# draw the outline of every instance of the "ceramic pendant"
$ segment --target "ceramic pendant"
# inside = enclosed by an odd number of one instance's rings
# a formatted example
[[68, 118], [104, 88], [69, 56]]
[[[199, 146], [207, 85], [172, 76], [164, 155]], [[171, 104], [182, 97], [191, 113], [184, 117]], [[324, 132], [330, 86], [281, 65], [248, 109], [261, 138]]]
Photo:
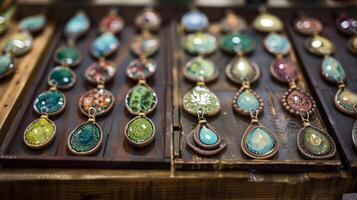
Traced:
[[75, 39], [79, 37], [89, 30], [90, 24], [89, 20], [84, 12], [78, 12], [75, 16], [70, 19], [65, 26], [65, 33], [68, 39], [69, 38]]
[[255, 63], [244, 57], [239, 56], [241, 57], [236, 57], [231, 61], [229, 63], [226, 68], [226, 74], [229, 79], [233, 82], [236, 83], [241, 84], [244, 82], [248, 82], [252, 83], [256, 81], [260, 76], [260, 70], [256, 63]]
[[277, 17], [271, 14], [264, 12], [263, 12], [257, 16], [254, 20], [252, 25], [254, 29], [255, 29], [260, 32], [278, 32], [282, 30], [283, 28], [283, 24], [281, 20]]
[[300, 130], [298, 135], [297, 137], [298, 149], [301, 154], [305, 157], [309, 159], [328, 159], [333, 158], [336, 152], [336, 147], [334, 142], [330, 135], [325, 132], [322, 130], [314, 126], [310, 125], [304, 125], [304, 127]]
[[124, 21], [122, 17], [118, 16], [116, 10], [111, 10], [109, 14], [102, 19], [99, 26], [101, 32], [110, 32], [114, 34], [116, 34], [120, 32], [124, 27]]
[[0, 54], [0, 79], [4, 78], [12, 74], [15, 70], [14, 60], [11, 56], [10, 54]]
[[217, 114], [220, 110], [220, 101], [217, 96], [213, 93], [205, 86], [201, 83], [199, 81], [199, 84], [185, 94], [183, 98], [183, 106], [184, 110], [193, 115], [197, 115], [197, 112], [201, 109], [205, 116], [212, 116]]
[[151, 56], [155, 53], [156, 53], [158, 49], [160, 44], [159, 39], [158, 37], [149, 33], [145, 32], [143, 34], [137, 35], [134, 37], [132, 42], [131, 43], [131, 50], [135, 55], [140, 56], [150, 57]]
[[298, 88], [290, 88], [284, 95], [281, 100], [283, 108], [288, 112], [293, 115], [298, 116], [300, 116], [300, 113], [307, 113], [311, 116], [316, 110], [316, 104], [314, 100], [311, 95]]
[[56, 83], [56, 87], [59, 89], [68, 89], [72, 87], [75, 84], [76, 80], [76, 75], [74, 71], [67, 67], [59, 66], [58, 66], [53, 69], [52, 69], [50, 73], [49, 72], [48, 81], [49, 85], [52, 83]]
[[150, 113], [156, 108], [157, 102], [157, 96], [153, 89], [151, 87], [141, 80], [137, 85], [132, 88], [131, 89], [126, 96], [125, 101], [125, 103], [126, 107], [131, 114], [138, 115], [136, 114], [142, 113], [146, 114]]
[[90, 114], [88, 113], [90, 108], [94, 108], [96, 111], [96, 116], [101, 116], [109, 112], [112, 108], [114, 104], [114, 97], [112, 93], [105, 89], [100, 87], [99, 87], [88, 91], [82, 95], [82, 96], [79, 101], [79, 105], [80, 111], [84, 114], [88, 116]]
[[332, 57], [326, 55], [322, 62], [321, 67], [321, 74], [325, 80], [337, 84], [344, 81], [345, 79], [345, 72], [343, 67], [340, 62], [336, 59]]
[[254, 50], [256, 45], [254, 40], [248, 34], [244, 33], [230, 33], [232, 34], [227, 34], [223, 36], [222, 40], [220, 42], [220, 47], [225, 51], [229, 53], [239, 53], [246, 54]]
[[246, 21], [241, 17], [235, 14], [231, 11], [226, 14], [225, 18], [221, 21], [220, 25], [223, 32], [228, 33], [236, 33], [244, 31], [246, 31], [248, 26]]
[[151, 8], [146, 8], [136, 16], [134, 22], [136, 26], [137, 27], [142, 30], [155, 31], [157, 31], [159, 28], [161, 24], [161, 18], [159, 14], [154, 10]]
[[211, 61], [200, 56], [192, 58], [189, 62], [188, 61], [185, 65], [183, 69], [183, 75], [189, 80], [196, 82], [203, 80], [206, 83], [214, 80], [217, 78], [219, 73], [217, 68], [215, 64]]
[[78, 65], [81, 62], [82, 58], [81, 54], [76, 48], [67, 46], [63, 46], [59, 48], [58, 48], [55, 53], [54, 55], [54, 59], [56, 63], [61, 64], [65, 66], [70, 66], [70, 67]]
[[199, 31], [203, 31], [203, 30], [208, 28], [209, 22], [209, 21], [206, 15], [203, 13], [197, 10], [194, 9], [190, 11], [186, 13], [185, 13], [181, 20], [181, 24], [184, 28], [185, 30], [190, 32]]
[[155, 127], [153, 122], [142, 113], [140, 113], [140, 114], [128, 122], [125, 129], [125, 135], [128, 142], [135, 147], [144, 147], [152, 143], [155, 138]]
[[94, 63], [87, 68], [85, 72], [85, 76], [87, 80], [94, 84], [98, 84], [101, 80], [102, 81], [105, 83], [111, 80], [112, 80], [115, 75], [116, 69], [116, 67], [114, 63], [106, 60], [99, 60], [99, 61]]
[[242, 87], [236, 94], [233, 100], [233, 106], [234, 110], [242, 115], [249, 117], [252, 109], [256, 111], [259, 115], [263, 110], [264, 108], [264, 104], [262, 98], [256, 93], [252, 90], [248, 88]]
[[66, 98], [64, 94], [52, 86], [49, 90], [38, 95], [34, 102], [33, 107], [36, 112], [40, 114], [43, 114], [42, 108], [45, 107], [46, 109], [46, 114], [49, 116], [53, 116], [61, 113], [64, 109], [66, 105]]
[[155, 73], [157, 66], [156, 62], [154, 60], [146, 58], [139, 58], [141, 59], [136, 59], [130, 62], [126, 70], [126, 73], [128, 77], [134, 80], [144, 79], [148, 79], [150, 77]]
[[299, 32], [306, 35], [316, 35], [322, 31], [322, 25], [320, 21], [314, 18], [306, 16], [302, 16], [304, 17], [300, 17], [295, 23], [295, 29]]
[[348, 48], [350, 51], [351, 52], [355, 54], [357, 54], [357, 36], [353, 36], [348, 42]]
[[345, 14], [346, 13], [341, 13], [343, 14], [339, 15], [336, 21], [336, 24], [339, 30], [346, 34], [351, 35], [357, 35], [357, 19], [354, 18]]
[[17, 33], [12, 35], [8, 38], [6, 39], [4, 43], [3, 50], [5, 52], [10, 52], [15, 56], [21, 56], [27, 53], [31, 50], [33, 44], [33, 40], [32, 36], [28, 33], [24, 32], [20, 33]]
[[104, 32], [106, 33], [102, 33], [98, 38], [96, 38], [91, 47], [91, 52], [93, 56], [97, 58], [110, 56], [111, 55], [118, 49], [119, 43], [119, 42], [113, 33], [109, 32]]
[[200, 119], [198, 124], [197, 125], [188, 135], [186, 139], [187, 139], [187, 144], [192, 150], [201, 155], [206, 156], [210, 156], [215, 155], [222, 152], [226, 147], [226, 144], [223, 139], [215, 128], [209, 124], [207, 122], [205, 119]]
[[2, 35], [5, 31], [6, 33], [6, 31], [8, 27], [8, 21], [6, 17], [5, 16], [1, 16], [0, 14], [0, 35]]
[[183, 45], [186, 51], [192, 54], [199, 55], [207, 55], [213, 53], [217, 48], [217, 43], [216, 38], [212, 35], [208, 33], [199, 32], [197, 33], [193, 33], [186, 35], [183, 39]]
[[28, 148], [35, 149], [41, 149], [46, 147], [54, 141], [56, 132], [56, 127], [54, 123], [54, 122], [49, 119], [45, 113], [41, 117], [35, 120], [28, 125], [24, 132], [23, 138], [24, 142]]
[[270, 72], [273, 77], [277, 80], [284, 83], [288, 83], [296, 81], [298, 78], [298, 71], [296, 66], [289, 60], [285, 58], [281, 57], [277, 57], [270, 66]]
[[45, 25], [46, 21], [46, 19], [44, 15], [37, 15], [33, 16], [27, 17], [23, 19], [19, 22], [19, 26], [20, 30], [24, 31], [28, 31], [33, 33], [41, 31]]
[[267, 50], [271, 53], [275, 55], [285, 55], [289, 53], [291, 47], [288, 39], [285, 35], [281, 34], [274, 33], [270, 33], [264, 40], [264, 45]]
[[251, 158], [256, 159], [268, 159], [274, 156], [278, 151], [278, 147], [279, 145], [277, 140], [273, 133], [267, 128], [259, 123], [260, 122], [251, 122], [251, 123], [245, 131], [243, 135], [243, 137], [241, 141], [241, 148], [245, 155], [246, 155]]
[[355, 115], [354, 108], [355, 105], [357, 105], [357, 94], [352, 92], [348, 89], [345, 87], [340, 87], [336, 94], [335, 93], [334, 102], [335, 104], [338, 109], [344, 113], [351, 115]]
[[99, 150], [101, 145], [102, 145], [103, 136], [103, 132], [101, 127], [96, 123], [95, 119], [95, 115], [92, 114], [96, 112], [94, 111], [90, 110], [91, 114], [90, 113], [88, 121], [76, 127], [69, 135], [67, 143], [67, 146], [70, 152], [75, 155], [84, 156], [92, 155], [93, 154]]
[[352, 133], [352, 140], [354, 148], [357, 150], [357, 122], [356, 120], [353, 126]]
[[305, 41], [305, 48], [311, 53], [317, 55], [328, 55], [332, 54], [335, 50], [335, 48], [332, 42], [328, 39], [324, 37], [317, 35], [314, 36], [310, 38]]

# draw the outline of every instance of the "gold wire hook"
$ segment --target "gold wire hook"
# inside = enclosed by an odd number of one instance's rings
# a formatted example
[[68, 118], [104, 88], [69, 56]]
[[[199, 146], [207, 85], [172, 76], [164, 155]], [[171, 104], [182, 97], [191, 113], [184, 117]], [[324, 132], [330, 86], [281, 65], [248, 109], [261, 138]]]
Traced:
[[258, 122], [258, 117], [259, 113], [258, 110], [251, 108], [250, 107], [249, 113], [250, 111], [251, 122]]
[[300, 116], [303, 122], [304, 127], [307, 126], [311, 125], [310, 124], [310, 120], [309, 116], [310, 117], [308, 112], [304, 112], [301, 110], [299, 111], [300, 115]]
[[94, 122], [95, 121], [95, 117], [97, 113], [97, 109], [93, 108], [95, 107], [90, 107], [88, 111], [88, 117], [89, 117], [88, 121]]

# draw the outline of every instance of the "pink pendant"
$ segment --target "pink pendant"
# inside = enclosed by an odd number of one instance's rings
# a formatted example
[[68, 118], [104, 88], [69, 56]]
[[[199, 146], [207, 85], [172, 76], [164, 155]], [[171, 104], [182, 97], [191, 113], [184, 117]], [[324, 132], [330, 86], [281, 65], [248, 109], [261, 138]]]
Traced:
[[100, 24], [100, 30], [103, 32], [111, 32], [115, 34], [120, 32], [123, 28], [124, 27], [124, 23], [123, 19], [119, 16], [115, 14], [110, 14], [112, 15], [109, 15], [104, 18], [103, 19]]
[[298, 79], [298, 72], [296, 67], [292, 62], [287, 59], [283, 58], [277, 58], [272, 64], [270, 67], [271, 73], [273, 76], [273, 77], [282, 82], [284, 82], [288, 83], [294, 81]]
[[102, 80], [102, 81], [107, 82], [113, 78], [115, 74], [116, 70], [115, 64], [111, 62], [107, 61], [99, 61], [97, 62], [96, 62], [91, 65], [86, 69], [85, 74], [86, 79], [92, 83], [97, 84]]

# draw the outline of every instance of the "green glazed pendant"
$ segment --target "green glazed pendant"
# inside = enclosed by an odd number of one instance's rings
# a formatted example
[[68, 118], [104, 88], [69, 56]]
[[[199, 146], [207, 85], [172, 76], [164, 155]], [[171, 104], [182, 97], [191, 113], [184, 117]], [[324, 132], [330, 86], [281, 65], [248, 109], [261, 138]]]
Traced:
[[185, 94], [183, 98], [183, 106], [184, 110], [188, 112], [188, 113], [196, 116], [199, 111], [203, 112], [205, 116], [212, 116], [217, 114], [220, 110], [220, 101], [216, 95], [210, 91], [207, 87], [202, 84], [199, 84]]
[[82, 58], [81, 53], [74, 47], [67, 46], [63, 46], [59, 48], [58, 48], [55, 53], [54, 55], [54, 59], [56, 63], [66, 66], [72, 67], [77, 65], [81, 62]]
[[35, 120], [29, 124], [25, 130], [23, 137], [24, 142], [28, 148], [35, 149], [40, 149], [44, 148], [50, 144], [51, 144], [54, 139], [55, 139], [56, 129], [54, 122], [48, 119], [47, 115], [43, 114], [40, 118]]
[[2, 54], [4, 55], [0, 55], [0, 79], [1, 79], [10, 75], [14, 72], [15, 68], [14, 63], [14, 59], [8, 54]]
[[255, 29], [260, 32], [280, 32], [283, 28], [283, 24], [281, 20], [277, 17], [271, 14], [264, 12], [263, 12], [257, 16], [254, 20], [252, 25], [254, 29]]
[[332, 42], [328, 39], [324, 37], [317, 35], [314, 36], [310, 38], [305, 41], [305, 48], [311, 53], [317, 55], [328, 55], [332, 54], [335, 50], [335, 48]]
[[241, 56], [238, 57], [236, 57], [230, 61], [226, 68], [226, 74], [229, 79], [233, 82], [236, 83], [241, 84], [244, 82], [254, 83], [260, 76], [260, 70], [257, 64], [246, 58]]
[[6, 52], [10, 52], [15, 56], [21, 56], [27, 53], [31, 50], [33, 43], [33, 39], [31, 35], [28, 33], [24, 32], [22, 33], [17, 33], [12, 35], [8, 38], [6, 39], [3, 47], [3, 51]]
[[135, 147], [144, 147], [152, 143], [152, 142], [155, 138], [155, 127], [153, 123], [150, 119], [146, 117], [144, 113], [140, 113], [140, 114], [128, 122], [125, 129], [125, 135], [128, 142]]
[[197, 33], [193, 33], [186, 35], [183, 39], [183, 46], [187, 52], [188, 52], [195, 55], [207, 55], [213, 53], [217, 48], [217, 43], [216, 38], [212, 35], [208, 33], [199, 32]]
[[220, 42], [220, 47], [225, 51], [229, 53], [239, 53], [246, 54], [253, 51], [254, 50], [256, 45], [255, 42], [252, 37], [245, 33], [233, 33], [225, 35], [224, 35]]
[[70, 88], [75, 84], [76, 80], [76, 75], [74, 71], [67, 67], [59, 66], [58, 66], [51, 70], [51, 71], [48, 77], [48, 84], [51, 85], [51, 83], [56, 83], [56, 87], [59, 89], [68, 89]]
[[336, 147], [334, 142], [330, 135], [329, 135], [320, 129], [314, 126], [308, 124], [303, 127], [299, 132], [298, 136], [297, 137], [298, 149], [301, 154], [305, 157], [309, 159], [329, 159], [333, 157], [335, 155], [336, 151]]
[[127, 108], [130, 113], [136, 115], [142, 112], [143, 113], [147, 114], [152, 112], [156, 107], [158, 101], [157, 96], [155, 92], [150, 86], [143, 82], [140, 82], [130, 90], [126, 96], [125, 101], [126, 108]]
[[251, 89], [242, 87], [236, 94], [233, 100], [233, 107], [235, 111], [245, 116], [249, 117], [250, 115], [251, 110], [254, 110], [257, 111], [259, 115], [263, 111], [264, 107], [264, 104], [262, 98], [256, 93], [252, 90]]
[[219, 72], [215, 64], [211, 61], [200, 56], [192, 58], [189, 62], [188, 61], [185, 65], [183, 69], [183, 73], [185, 77], [186, 78], [191, 81], [195, 82], [202, 81], [202, 80], [206, 83], [214, 80], [218, 77], [219, 73]]
[[321, 73], [324, 79], [330, 82], [337, 84], [344, 81], [345, 79], [345, 72], [343, 67], [340, 62], [336, 59], [330, 56], [325, 56], [325, 57], [322, 62], [321, 69]]
[[[66, 99], [65, 95], [61, 92], [53, 88], [52, 88], [48, 91], [46, 91], [38, 95], [34, 102], [33, 107], [36, 112], [40, 114], [44, 114], [45, 113], [49, 115], [49, 116], [53, 116], [59, 114], [64, 110], [66, 103]], [[47, 108], [44, 111], [43, 108]]]
[[334, 99], [335, 106], [342, 112], [346, 114], [352, 115], [356, 115], [356, 114], [354, 110], [354, 106], [357, 105], [357, 94], [354, 93], [345, 87], [340, 87], [338, 91], [336, 93]]

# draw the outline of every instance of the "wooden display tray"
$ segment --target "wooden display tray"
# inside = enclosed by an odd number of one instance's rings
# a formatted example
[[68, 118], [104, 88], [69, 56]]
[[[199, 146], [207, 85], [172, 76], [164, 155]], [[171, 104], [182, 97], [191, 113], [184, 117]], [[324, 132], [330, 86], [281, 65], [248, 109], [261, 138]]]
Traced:
[[[56, 139], [50, 146], [42, 150], [30, 150], [23, 143], [23, 133], [26, 127], [34, 120], [39, 117], [32, 109], [34, 100], [38, 94], [48, 89], [47, 78], [50, 71], [56, 65], [53, 61], [53, 53], [59, 46], [64, 45], [63, 27], [66, 22], [78, 9], [67, 5], [65, 14], [61, 14], [59, 7], [51, 7], [49, 14], [63, 21], [58, 22], [56, 33], [52, 40], [48, 41], [51, 45], [37, 71], [27, 83], [28, 89], [23, 91], [20, 105], [12, 110], [14, 118], [8, 120], [9, 128], [0, 150], [2, 167], [49, 167], [114, 168], [118, 167], [127, 168], [170, 168], [170, 148], [172, 131], [171, 120], [172, 113], [170, 104], [172, 95], [171, 86], [171, 65], [167, 64], [167, 59], [170, 55], [168, 51], [167, 43], [170, 39], [166, 32], [167, 22], [165, 18], [158, 34], [161, 40], [161, 45], [158, 52], [152, 57], [158, 64], [156, 74], [146, 82], [156, 91], [159, 102], [155, 111], [147, 116], [154, 122], [156, 129], [155, 141], [147, 147], [140, 149], [133, 148], [125, 139], [124, 132], [127, 122], [134, 117], [125, 109], [125, 94], [137, 83], [126, 78], [126, 66], [136, 57], [130, 53], [130, 42], [136, 31], [133, 25], [133, 18], [142, 8], [121, 7], [119, 13], [126, 21], [126, 25], [119, 36], [120, 46], [116, 54], [108, 59], [118, 65], [114, 80], [106, 85], [107, 89], [112, 92], [115, 97], [115, 104], [111, 112], [97, 120], [103, 131], [103, 144], [100, 150], [93, 156], [81, 157], [71, 155], [67, 149], [67, 139], [70, 132], [77, 126], [88, 119], [78, 110], [78, 100], [84, 92], [96, 87], [84, 79], [84, 70], [96, 60], [90, 56], [89, 50], [92, 42], [98, 34], [98, 23], [107, 13], [110, 7], [92, 7], [85, 10], [91, 21], [91, 28], [87, 34], [77, 42], [76, 47], [81, 51], [83, 59], [80, 65], [74, 69], [77, 75], [77, 83], [72, 89], [63, 91], [67, 98], [67, 105], [65, 111], [57, 117], [51, 118], [55, 123], [57, 128]], [[25, 11], [26, 6], [22, 7]]]
[[[221, 50], [216, 51], [213, 55], [207, 57], [216, 64], [220, 72], [218, 80], [206, 85], [220, 98], [222, 107], [221, 111], [217, 116], [208, 118], [207, 119], [210, 124], [217, 128], [227, 143], [226, 150], [217, 155], [209, 157], [203, 157], [198, 155], [189, 148], [186, 143], [186, 137], [195, 126], [197, 122], [196, 118], [188, 114], [182, 109], [178, 124], [183, 130], [175, 132], [175, 167], [179, 169], [197, 169], [232, 170], [236, 169], [255, 170], [303, 171], [326, 170], [335, 170], [340, 169], [341, 165], [338, 152], [332, 160], [308, 160], [304, 158], [299, 154], [296, 140], [297, 134], [302, 126], [301, 119], [293, 117], [283, 110], [280, 99], [288, 88], [286, 85], [274, 81], [269, 72], [269, 67], [275, 57], [266, 51], [262, 42], [266, 34], [259, 33], [249, 27], [248, 33], [253, 37], [256, 42], [256, 51], [246, 56], [258, 64], [261, 70], [261, 76], [259, 81], [252, 85], [253, 90], [260, 94], [263, 99], [265, 106], [263, 114], [260, 117], [260, 122], [273, 131], [280, 144], [279, 153], [269, 160], [253, 160], [244, 155], [240, 147], [241, 139], [246, 128], [248, 127], [250, 120], [234, 112], [232, 106], [232, 99], [240, 87], [229, 81], [225, 74], [225, 68], [228, 63], [234, 57], [225, 53]], [[177, 98], [181, 100], [185, 92], [194, 87], [194, 83], [187, 81], [181, 74], [181, 69], [185, 63], [193, 57], [183, 50], [181, 43], [183, 32], [178, 25], [176, 39], [176, 55], [179, 55], [176, 63], [179, 86], [177, 89], [179, 92]], [[224, 13], [227, 9], [217, 8], [199, 8], [209, 16], [211, 23], [218, 22], [225, 16]], [[250, 24], [258, 13], [256, 9], [237, 8], [232, 11], [244, 17]], [[290, 14], [288, 10], [282, 9], [275, 9], [270, 11], [283, 19]], [[325, 127], [319, 112], [311, 123], [321, 127]], [[300, 73], [299, 87], [308, 90], [308, 85], [304, 79], [302, 73]], [[290, 56], [291, 60], [296, 61], [293, 51]], [[181, 102], [178, 102], [181, 109], [182, 107]]]
[[[303, 43], [308, 37], [297, 33], [293, 28], [293, 24], [297, 17], [297, 15], [292, 15], [287, 21], [286, 19], [288, 30], [300, 61], [303, 64], [306, 76], [315, 93], [318, 98], [318, 105], [321, 109], [326, 117], [325, 121], [329, 129], [336, 136], [337, 140], [335, 140], [341, 152], [342, 157], [345, 162], [346, 166], [355, 171], [357, 170], [357, 152], [353, 149], [353, 145], [351, 135], [353, 125], [356, 119], [355, 117], [346, 115], [339, 111], [335, 106], [333, 102], [333, 98], [338, 89], [336, 85], [331, 84], [322, 79], [320, 72], [320, 68], [323, 57], [316, 56], [311, 54], [304, 48]], [[336, 48], [334, 55], [341, 63], [343, 65], [346, 72], [346, 83], [348, 88], [353, 92], [357, 92], [357, 72], [356, 68], [357, 56], [349, 52], [346, 45], [349, 37], [338, 31], [336, 25], [337, 12], [344, 11], [351, 15], [357, 17], [356, 13], [357, 7], [352, 7], [348, 8], [335, 9], [321, 8], [320, 7], [318, 12], [314, 9], [301, 9], [300, 12], [302, 12], [309, 16], [319, 19], [323, 24], [323, 28], [322, 35], [330, 39], [334, 44]]]

